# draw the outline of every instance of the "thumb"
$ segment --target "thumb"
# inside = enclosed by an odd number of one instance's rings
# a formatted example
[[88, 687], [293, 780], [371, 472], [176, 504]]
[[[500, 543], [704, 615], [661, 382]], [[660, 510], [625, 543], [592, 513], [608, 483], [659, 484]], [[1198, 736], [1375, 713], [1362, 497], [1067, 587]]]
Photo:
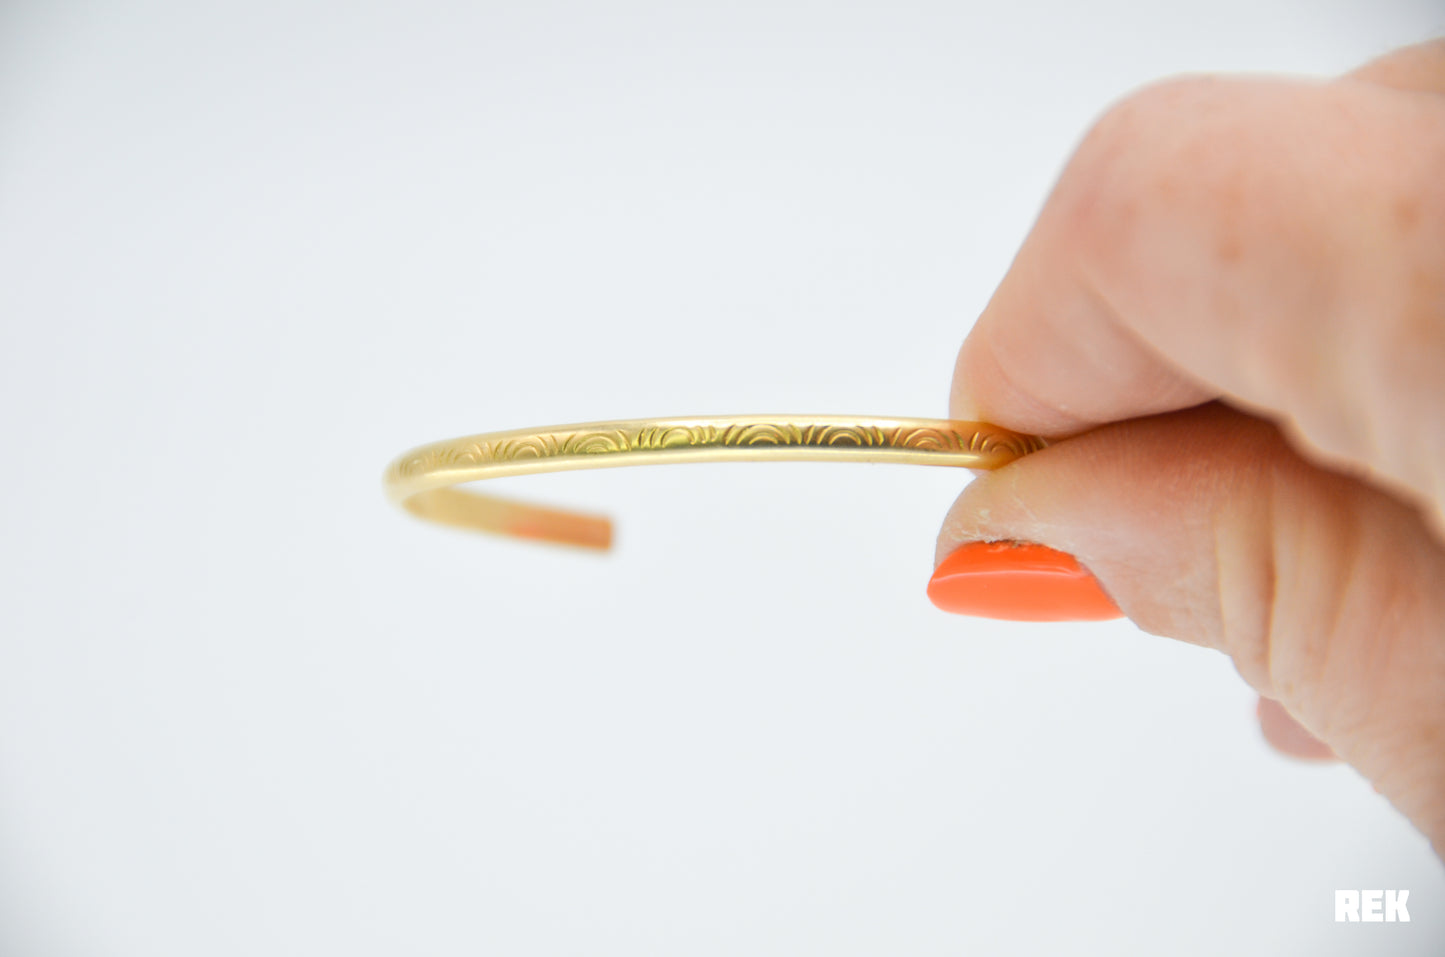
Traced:
[[[1246, 681], [1373, 782], [1441, 851], [1445, 846], [1445, 701], [1437, 690], [1445, 684], [1445, 551], [1429, 533], [1417, 511], [1362, 481], [1310, 465], [1293, 450], [1275, 426], [1215, 402], [1183, 411], [1107, 425], [1031, 454], [970, 484], [951, 509], [938, 542], [939, 564], [929, 594], [945, 610], [985, 614], [1001, 576], [957, 571], [970, 542], [1034, 542], [1073, 555], [1120, 610], [1148, 632], [1214, 648], [1229, 655]], [[1028, 579], [1041, 604], [1060, 606], [1059, 589], [1078, 588], [1077, 576], [1035, 574]], [[1064, 597], [1097, 619], [1095, 603]]]

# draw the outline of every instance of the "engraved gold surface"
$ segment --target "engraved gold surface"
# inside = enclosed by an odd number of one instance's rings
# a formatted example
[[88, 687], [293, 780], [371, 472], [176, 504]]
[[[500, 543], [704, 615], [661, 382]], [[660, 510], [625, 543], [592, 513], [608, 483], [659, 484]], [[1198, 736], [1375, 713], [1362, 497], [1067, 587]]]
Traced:
[[743, 461], [865, 461], [993, 469], [1044, 446], [1044, 441], [984, 423], [931, 419], [781, 414], [607, 421], [488, 433], [427, 444], [403, 453], [388, 466], [384, 481], [387, 496], [416, 516], [447, 525], [560, 544], [607, 550], [611, 543], [611, 522], [605, 517], [558, 510], [460, 490], [452, 486], [489, 478], [565, 470], [690, 462]]

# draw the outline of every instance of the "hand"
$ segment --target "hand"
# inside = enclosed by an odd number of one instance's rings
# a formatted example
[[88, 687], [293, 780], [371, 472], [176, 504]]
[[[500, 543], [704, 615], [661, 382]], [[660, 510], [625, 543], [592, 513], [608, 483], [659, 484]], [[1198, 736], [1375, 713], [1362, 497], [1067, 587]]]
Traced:
[[1055, 444], [973, 482], [952, 507], [939, 539], [932, 596], [949, 610], [988, 614], [1010, 550], [966, 543], [1034, 542], [1075, 556], [1084, 573], [1028, 578], [1037, 607], [1085, 618], [1110, 601], [1144, 630], [1223, 650], [1260, 697], [1264, 733], [1279, 748], [1305, 756], [1337, 755], [1357, 768], [1431, 839], [1438, 855], [1445, 849], [1445, 40], [1396, 51], [1336, 81], [1203, 77], [1167, 81], [1135, 93], [1107, 112], [1073, 156], [1018, 256], [959, 353], [949, 414], [1048, 436]]

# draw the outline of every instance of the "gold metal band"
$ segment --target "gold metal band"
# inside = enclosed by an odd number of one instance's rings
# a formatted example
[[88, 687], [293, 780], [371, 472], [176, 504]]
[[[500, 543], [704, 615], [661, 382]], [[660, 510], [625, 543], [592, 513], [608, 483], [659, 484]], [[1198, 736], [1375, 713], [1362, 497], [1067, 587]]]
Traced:
[[448, 525], [530, 539], [606, 550], [611, 545], [611, 523], [606, 517], [557, 510], [458, 490], [452, 486], [489, 478], [566, 470], [690, 462], [814, 460], [897, 463], [994, 469], [1044, 446], [1043, 440], [983, 423], [933, 419], [786, 414], [606, 421], [487, 433], [428, 444], [408, 451], [391, 462], [383, 480], [388, 497], [418, 517]]

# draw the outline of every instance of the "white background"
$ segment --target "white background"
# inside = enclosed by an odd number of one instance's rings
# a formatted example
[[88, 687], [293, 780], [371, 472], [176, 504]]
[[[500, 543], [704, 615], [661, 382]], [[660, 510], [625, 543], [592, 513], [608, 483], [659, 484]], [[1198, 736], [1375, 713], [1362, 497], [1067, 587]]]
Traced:
[[[1429, 954], [1445, 942], [1445, 875], [1423, 839], [1353, 771], [1287, 762], [1262, 744], [1249, 692], [1222, 655], [1144, 635], [1125, 622], [1034, 627], [946, 616], [924, 598], [939, 523], [969, 474], [913, 467], [744, 464], [615, 470], [511, 480], [518, 494], [610, 512], [619, 526], [608, 557], [471, 535], [419, 523], [384, 502], [379, 479], [390, 457], [421, 442], [481, 431], [621, 417], [776, 412], [944, 416], [954, 356], [1077, 140], [1107, 104], [1147, 80], [1192, 69], [1331, 73], [1445, 29], [1435, 2], [988, 3], [249, 3], [7, 3], [0, 11], [0, 645], [0, 953], [7, 955], [458, 954]], [[1334, 925], [1333, 890], [1409, 888], [1411, 925]]]

